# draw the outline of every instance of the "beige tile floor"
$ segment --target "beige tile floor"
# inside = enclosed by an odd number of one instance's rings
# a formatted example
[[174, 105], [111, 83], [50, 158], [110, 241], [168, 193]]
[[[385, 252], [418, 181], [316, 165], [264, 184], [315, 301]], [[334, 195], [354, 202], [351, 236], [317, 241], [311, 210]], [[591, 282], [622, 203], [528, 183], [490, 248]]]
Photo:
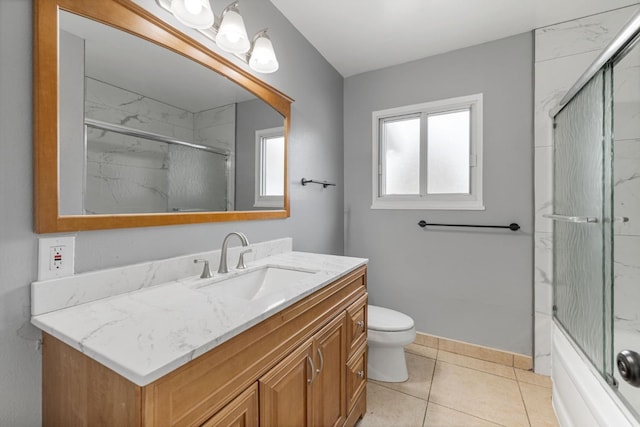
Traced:
[[403, 383], [389, 383], [370, 381], [367, 386], [367, 414], [356, 426], [363, 427], [492, 427], [498, 426], [515, 427], [558, 427], [557, 421], [551, 405], [551, 383], [549, 378], [523, 370], [428, 347], [413, 344], [405, 348], [410, 379]]

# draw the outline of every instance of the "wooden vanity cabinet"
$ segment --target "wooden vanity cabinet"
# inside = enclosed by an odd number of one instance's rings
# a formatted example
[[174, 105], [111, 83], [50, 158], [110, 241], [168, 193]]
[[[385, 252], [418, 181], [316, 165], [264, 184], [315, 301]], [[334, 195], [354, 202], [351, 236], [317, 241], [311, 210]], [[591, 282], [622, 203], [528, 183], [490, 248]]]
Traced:
[[[341, 278], [159, 379], [143, 387], [138, 386], [51, 336], [43, 333], [43, 426], [232, 426], [236, 427], [271, 426], [352, 426], [365, 414], [366, 406], [366, 267], [362, 267]], [[364, 371], [363, 378], [357, 377], [360, 371]]]

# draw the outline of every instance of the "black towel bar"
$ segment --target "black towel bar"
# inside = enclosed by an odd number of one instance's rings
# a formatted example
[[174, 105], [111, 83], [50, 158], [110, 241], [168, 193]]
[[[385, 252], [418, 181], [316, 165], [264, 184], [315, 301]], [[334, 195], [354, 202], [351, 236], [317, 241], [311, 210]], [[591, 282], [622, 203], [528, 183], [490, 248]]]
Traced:
[[307, 183], [310, 183], [319, 184], [323, 186], [323, 188], [327, 188], [329, 186], [336, 186], [336, 184], [325, 181], [316, 181], [312, 179], [307, 179], [303, 178], [301, 179], [301, 183], [304, 187]]
[[493, 228], [500, 228], [509, 229], [512, 231], [516, 231], [520, 229], [520, 225], [516, 223], [512, 223], [506, 226], [492, 225], [479, 225], [457, 224], [452, 224], [432, 223], [428, 223], [424, 220], [418, 222], [419, 226], [423, 228], [429, 226], [455, 227]]

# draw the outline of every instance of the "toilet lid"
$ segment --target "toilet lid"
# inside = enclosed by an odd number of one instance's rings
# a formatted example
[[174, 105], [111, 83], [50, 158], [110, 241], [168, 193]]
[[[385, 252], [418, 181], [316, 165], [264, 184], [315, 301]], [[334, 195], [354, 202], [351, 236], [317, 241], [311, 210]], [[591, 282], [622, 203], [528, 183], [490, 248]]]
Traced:
[[414, 322], [412, 318], [402, 313], [390, 309], [372, 305], [368, 305], [368, 329], [391, 332], [392, 331], [403, 331], [408, 330], [414, 327]]

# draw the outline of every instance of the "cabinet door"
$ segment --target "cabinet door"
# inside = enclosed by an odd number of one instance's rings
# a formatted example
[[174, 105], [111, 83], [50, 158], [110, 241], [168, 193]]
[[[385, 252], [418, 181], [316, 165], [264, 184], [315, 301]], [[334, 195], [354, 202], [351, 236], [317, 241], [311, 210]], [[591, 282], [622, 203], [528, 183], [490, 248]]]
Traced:
[[365, 343], [351, 358], [347, 364], [347, 371], [346, 388], [348, 405], [347, 403], [347, 411], [351, 411], [354, 406], [357, 402], [360, 396], [365, 390], [367, 379], [367, 348]]
[[314, 425], [319, 427], [342, 426], [346, 419], [345, 376], [346, 352], [346, 314], [342, 313], [316, 334], [314, 347], [316, 360], [316, 377], [313, 383], [313, 413]]
[[260, 427], [303, 427], [312, 425], [311, 389], [315, 374], [315, 368], [313, 360], [313, 340], [309, 340], [273, 368], [259, 380], [260, 406]]
[[257, 383], [247, 389], [201, 426], [202, 427], [259, 427], [258, 404], [258, 388]]

